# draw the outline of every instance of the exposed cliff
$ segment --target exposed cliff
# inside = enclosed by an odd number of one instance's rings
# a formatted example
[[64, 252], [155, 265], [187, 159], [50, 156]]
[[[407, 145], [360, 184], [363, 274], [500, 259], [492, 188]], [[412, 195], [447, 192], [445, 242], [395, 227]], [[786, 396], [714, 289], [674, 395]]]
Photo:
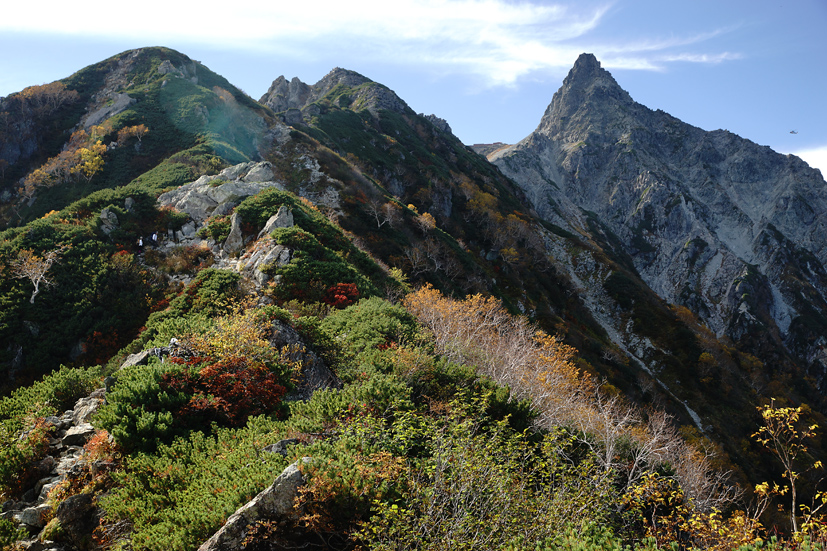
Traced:
[[591, 212], [617, 236], [643, 280], [666, 301], [690, 307], [720, 336], [726, 335], [736, 341], [753, 340], [755, 350], [772, 348], [790, 353], [822, 377], [827, 363], [824, 347], [827, 328], [827, 246], [827, 187], [821, 173], [794, 156], [783, 155], [723, 130], [708, 132], [635, 102], [591, 54], [582, 54], [556, 93], [536, 130], [518, 144], [492, 153], [490, 159], [524, 189], [538, 212], [548, 220], [571, 230], [585, 229], [584, 213]]

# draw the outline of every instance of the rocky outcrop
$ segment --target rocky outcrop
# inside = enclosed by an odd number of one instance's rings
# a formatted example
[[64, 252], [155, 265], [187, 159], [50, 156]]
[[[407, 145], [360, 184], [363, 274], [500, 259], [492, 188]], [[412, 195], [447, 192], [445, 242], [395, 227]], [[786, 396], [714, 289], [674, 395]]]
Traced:
[[288, 228], [293, 226], [294, 222], [292, 212], [285, 206], [281, 206], [275, 215], [271, 216], [265, 224], [264, 228], [258, 234], [257, 239], [260, 239], [265, 236], [268, 235], [278, 228]]
[[83, 122], [84, 128], [88, 130], [90, 128], [101, 123], [107, 119], [124, 111], [137, 101], [125, 93], [112, 93], [105, 105], [96, 110], [88, 115]]
[[[406, 103], [388, 88], [369, 79], [356, 72], [336, 67], [311, 87], [294, 77], [289, 83], [282, 75], [275, 80], [268, 91], [259, 101], [276, 111], [283, 113], [282, 119], [288, 124], [306, 123], [312, 116], [319, 114], [319, 108], [315, 103], [334, 91], [341, 91], [345, 94], [339, 98], [340, 105], [345, 103], [355, 111], [366, 110], [376, 117], [381, 109], [402, 113], [411, 111]], [[435, 118], [434, 124], [444, 131], [450, 132], [450, 128], [444, 120]]]
[[[95, 432], [89, 421], [105, 399], [105, 390], [101, 388], [91, 393], [88, 397], [79, 399], [72, 410], [68, 410], [60, 417], [54, 416], [45, 418], [45, 425], [52, 428], [48, 454], [34, 467], [41, 475], [34, 486], [26, 490], [19, 501], [6, 501], [2, 506], [2, 518], [12, 520], [33, 535], [38, 534], [45, 526], [53, 506], [49, 499], [49, 492], [60, 484], [68, 474], [77, 469], [82, 459], [82, 447]], [[93, 512], [95, 505], [91, 496], [83, 494], [69, 498], [58, 506], [56, 513], [65, 536], [72, 542], [73, 533], [77, 538], [76, 545], [85, 541], [98, 519]], [[23, 544], [40, 541], [36, 538]]]
[[234, 212], [231, 217], [230, 224], [230, 232], [222, 247], [225, 253], [234, 254], [241, 250], [244, 241], [241, 229], [241, 222], [240, 217], [237, 212]]
[[759, 331], [824, 375], [827, 364], [816, 365], [818, 336], [827, 332], [827, 230], [827, 186], [821, 174], [794, 156], [782, 155], [723, 130], [708, 132], [687, 124], [661, 111], [654, 111], [635, 102], [590, 53], [581, 55], [557, 92], [535, 131], [519, 143], [491, 153], [490, 160], [523, 188], [537, 211], [545, 219], [572, 232], [588, 235], [592, 230], [587, 219], [590, 214], [620, 239], [623, 249], [646, 284], [668, 302], [688, 306], [718, 334], [737, 338]]
[[283, 184], [275, 180], [272, 168], [268, 162], [249, 162], [229, 167], [216, 175], [210, 176], [206, 175], [193, 182], [161, 195], [158, 200], [160, 206], [174, 208], [189, 215], [198, 225], [202, 224], [216, 211], [228, 211], [243, 198], [256, 194], [268, 188], [284, 189]]
[[288, 82], [284, 76], [279, 76], [271, 85], [267, 92], [259, 101], [278, 113], [292, 109], [300, 109], [306, 105], [311, 93], [311, 88], [296, 77]]
[[263, 491], [229, 517], [223, 527], [199, 547], [198, 551], [233, 551], [244, 548], [243, 542], [251, 525], [262, 519], [277, 520], [291, 513], [294, 507], [294, 500], [297, 495], [299, 487], [305, 483], [300, 470], [300, 464], [309, 462], [310, 458], [305, 457], [287, 467], [275, 480], [272, 485]]
[[100, 229], [104, 234], [108, 235], [119, 227], [119, 221], [116, 214], [108, 207], [106, 207], [101, 212], [99, 216], [100, 220]]
[[429, 115], [424, 115], [424, 113], [419, 114], [430, 122], [439, 130], [445, 133], [452, 134], [452, 130], [450, 126], [446, 120], [439, 117], [433, 114]]

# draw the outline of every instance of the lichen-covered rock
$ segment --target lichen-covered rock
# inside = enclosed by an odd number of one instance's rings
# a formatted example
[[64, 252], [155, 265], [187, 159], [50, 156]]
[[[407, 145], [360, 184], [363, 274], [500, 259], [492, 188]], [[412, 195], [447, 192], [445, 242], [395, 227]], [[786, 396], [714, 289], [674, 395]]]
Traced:
[[119, 221], [116, 214], [109, 209], [109, 207], [105, 207], [101, 212], [99, 216], [101, 221], [101, 230], [104, 234], [109, 235], [113, 231], [119, 227]]
[[92, 416], [104, 402], [104, 399], [100, 397], [86, 397], [78, 400], [75, 405], [72, 416], [74, 426], [90, 422]]
[[14, 520], [19, 523], [23, 524], [32, 529], [39, 529], [46, 525], [48, 512], [51, 510], [51, 506], [47, 504], [41, 504], [36, 506], [27, 508], [12, 515]]
[[210, 217], [219, 206], [228, 203], [236, 203], [246, 197], [254, 195], [268, 188], [284, 189], [283, 185], [275, 179], [270, 163], [244, 163], [227, 168], [217, 175], [201, 177], [196, 181], [162, 194], [158, 200], [160, 206], [172, 207], [189, 215], [196, 224], [200, 226]]
[[127, 367], [139, 365], [146, 365], [151, 354], [148, 349], [140, 352], [128, 355], [120, 367], [120, 369]]
[[89, 535], [99, 523], [100, 519], [99, 511], [96, 506], [95, 499], [91, 494], [81, 493], [69, 497], [59, 504], [55, 515], [60, 524], [61, 530], [61, 540], [72, 545], [78, 549], [90, 549]]

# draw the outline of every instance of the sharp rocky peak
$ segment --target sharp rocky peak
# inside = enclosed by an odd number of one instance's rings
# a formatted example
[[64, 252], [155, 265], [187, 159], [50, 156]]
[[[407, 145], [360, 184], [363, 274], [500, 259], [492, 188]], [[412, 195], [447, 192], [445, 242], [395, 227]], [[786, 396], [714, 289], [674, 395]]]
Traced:
[[560, 88], [555, 94], [536, 131], [548, 135], [571, 134], [588, 113], [592, 120], [595, 113], [601, 111], [607, 116], [628, 107], [637, 105], [626, 91], [621, 88], [609, 72], [601, 67], [600, 63], [593, 54], [583, 53], [578, 58]]

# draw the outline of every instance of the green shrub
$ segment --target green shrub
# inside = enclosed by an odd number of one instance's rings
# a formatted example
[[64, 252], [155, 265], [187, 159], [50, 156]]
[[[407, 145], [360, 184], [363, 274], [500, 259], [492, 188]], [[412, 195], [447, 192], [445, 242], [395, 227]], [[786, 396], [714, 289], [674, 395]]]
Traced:
[[112, 474], [118, 486], [111, 494], [101, 499], [101, 506], [105, 513], [104, 525], [125, 521], [132, 523], [131, 546], [134, 550], [173, 551], [187, 551], [195, 549], [215, 532], [235, 510], [271, 484], [289, 462], [279, 454], [265, 453], [262, 449], [284, 437], [278, 424], [259, 418], [249, 420], [247, 427], [240, 429], [219, 429], [210, 437], [196, 431], [186, 439], [180, 438], [167, 445], [161, 445], [156, 453], [131, 456], [126, 459], [126, 468]]
[[8, 434], [14, 434], [23, 429], [24, 420], [58, 414], [74, 407], [77, 400], [88, 395], [91, 391], [102, 386], [102, 369], [98, 366], [83, 368], [62, 367], [30, 386], [17, 389], [11, 395], [0, 400], [0, 421]]
[[421, 549], [501, 549], [512, 545], [524, 549], [592, 523], [605, 523], [610, 513], [606, 506], [611, 490], [605, 482], [598, 482], [592, 462], [570, 464], [557, 450], [564, 444], [552, 434], [537, 448], [524, 435], [511, 431], [505, 423], [499, 423], [486, 430], [478, 430], [476, 419], [459, 417], [455, 413], [447, 418], [445, 424], [432, 426], [429, 456], [397, 479], [403, 498], [395, 502], [387, 500], [376, 503], [374, 516], [365, 524], [360, 534], [371, 549], [384, 550]]
[[370, 349], [387, 348], [392, 345], [412, 342], [418, 335], [419, 327], [414, 317], [403, 308], [378, 297], [369, 297], [361, 300], [356, 304], [341, 310], [333, 312], [322, 321], [322, 328], [331, 334], [353, 354], [358, 354]]
[[183, 434], [184, 430], [176, 421], [174, 414], [189, 401], [190, 395], [183, 391], [170, 388], [162, 388], [162, 381], [166, 375], [184, 372], [183, 367], [170, 363], [162, 364], [152, 363], [145, 366], [136, 366], [120, 371], [116, 384], [107, 394], [107, 403], [98, 410], [95, 420], [96, 424], [110, 433], [124, 450], [150, 451], [156, 449], [160, 443], [171, 441], [173, 437]]
[[9, 551], [14, 548], [13, 544], [18, 541], [24, 539], [28, 534], [27, 530], [20, 527], [12, 521], [4, 518], [0, 518], [0, 550], [5, 551]]

